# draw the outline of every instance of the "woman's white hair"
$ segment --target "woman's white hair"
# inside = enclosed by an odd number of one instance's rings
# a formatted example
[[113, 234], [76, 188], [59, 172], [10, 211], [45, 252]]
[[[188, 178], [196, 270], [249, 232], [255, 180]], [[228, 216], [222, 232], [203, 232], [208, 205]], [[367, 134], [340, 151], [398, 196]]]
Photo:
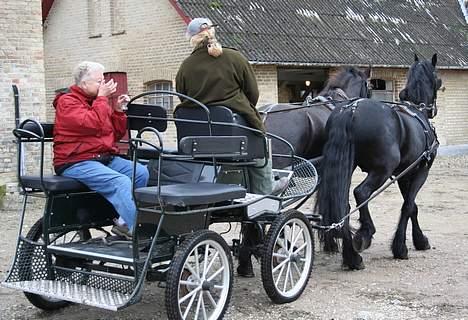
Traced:
[[82, 61], [84, 62], [81, 62], [74, 68], [73, 73], [73, 77], [76, 85], [79, 85], [82, 81], [87, 80], [90, 76], [91, 73], [95, 71], [104, 71], [105, 67], [101, 64], [94, 62], [86, 61]]

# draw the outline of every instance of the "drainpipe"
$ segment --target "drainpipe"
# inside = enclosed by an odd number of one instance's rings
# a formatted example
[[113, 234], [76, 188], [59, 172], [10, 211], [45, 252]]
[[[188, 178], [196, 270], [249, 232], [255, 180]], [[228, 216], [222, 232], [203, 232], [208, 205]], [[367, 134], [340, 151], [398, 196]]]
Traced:
[[458, 0], [461, 7], [461, 9], [465, 19], [465, 21], [468, 25], [468, 11], [467, 6], [468, 2], [465, 0]]
[[[12, 84], [12, 88], [14, 96], [15, 119], [15, 128], [18, 128], [20, 124], [19, 100], [19, 95], [18, 88], [16, 84]], [[21, 143], [21, 159], [20, 164], [21, 162], [20, 172], [20, 176], [21, 174], [22, 176], [25, 171], [24, 162], [24, 147]], [[18, 144], [18, 153], [20, 148]]]

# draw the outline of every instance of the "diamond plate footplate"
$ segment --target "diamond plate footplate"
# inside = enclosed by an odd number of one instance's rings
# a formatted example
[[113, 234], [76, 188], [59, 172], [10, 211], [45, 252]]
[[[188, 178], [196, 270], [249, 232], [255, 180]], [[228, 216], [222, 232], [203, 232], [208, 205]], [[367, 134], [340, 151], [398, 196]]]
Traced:
[[25, 281], [2, 283], [3, 286], [53, 298], [59, 299], [92, 306], [109, 310], [116, 311], [130, 299], [131, 295], [119, 292], [109, 290], [99, 289], [88, 286], [59, 281], [45, 280], [38, 280], [36, 281]]

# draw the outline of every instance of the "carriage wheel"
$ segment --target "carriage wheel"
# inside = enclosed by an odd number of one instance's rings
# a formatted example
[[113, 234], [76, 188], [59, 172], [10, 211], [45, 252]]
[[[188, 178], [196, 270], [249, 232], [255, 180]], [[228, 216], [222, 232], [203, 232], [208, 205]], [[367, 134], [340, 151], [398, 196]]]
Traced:
[[296, 210], [290, 210], [278, 216], [271, 226], [266, 237], [261, 263], [261, 268], [262, 280], [265, 291], [273, 302], [278, 303], [286, 303], [294, 301], [300, 296], [307, 285], [312, 268], [314, 256], [314, 241], [310, 224], [307, 218], [300, 212]]
[[[24, 293], [29, 302], [38, 308], [45, 310], [56, 310], [65, 307], [70, 304], [70, 302], [45, 296], [26, 292]], [[59, 244], [87, 239], [89, 232], [88, 230], [83, 230], [81, 231], [71, 232], [53, 235], [53, 244]], [[26, 236], [27, 239], [35, 242], [39, 242], [43, 241], [43, 221], [41, 217], [30, 229]], [[31, 265], [32, 256], [19, 256], [20, 263], [24, 265]], [[58, 262], [56, 258], [53, 262], [54, 263]]]
[[202, 230], [193, 234], [183, 242], [173, 257], [170, 268], [167, 274], [167, 279], [165, 299], [166, 308], [169, 319], [218, 319], [222, 318], [228, 306], [231, 297], [233, 273], [232, 260], [228, 246], [222, 237], [213, 231]]

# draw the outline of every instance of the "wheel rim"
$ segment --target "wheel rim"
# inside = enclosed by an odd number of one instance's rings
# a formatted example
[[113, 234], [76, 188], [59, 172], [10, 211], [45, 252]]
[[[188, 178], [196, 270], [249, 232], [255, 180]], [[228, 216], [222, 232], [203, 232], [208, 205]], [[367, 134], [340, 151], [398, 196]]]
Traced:
[[311, 234], [305, 222], [297, 218], [289, 220], [282, 227], [275, 240], [271, 262], [272, 279], [275, 287], [278, 293], [285, 297], [292, 297], [299, 293], [307, 280], [312, 263], [313, 249]]
[[228, 297], [231, 279], [230, 276], [230, 266], [227, 254], [221, 244], [213, 240], [204, 240], [196, 245], [192, 250], [185, 261], [179, 277], [178, 292], [178, 301], [179, 311], [182, 319], [217, 319], [221, 314]]

